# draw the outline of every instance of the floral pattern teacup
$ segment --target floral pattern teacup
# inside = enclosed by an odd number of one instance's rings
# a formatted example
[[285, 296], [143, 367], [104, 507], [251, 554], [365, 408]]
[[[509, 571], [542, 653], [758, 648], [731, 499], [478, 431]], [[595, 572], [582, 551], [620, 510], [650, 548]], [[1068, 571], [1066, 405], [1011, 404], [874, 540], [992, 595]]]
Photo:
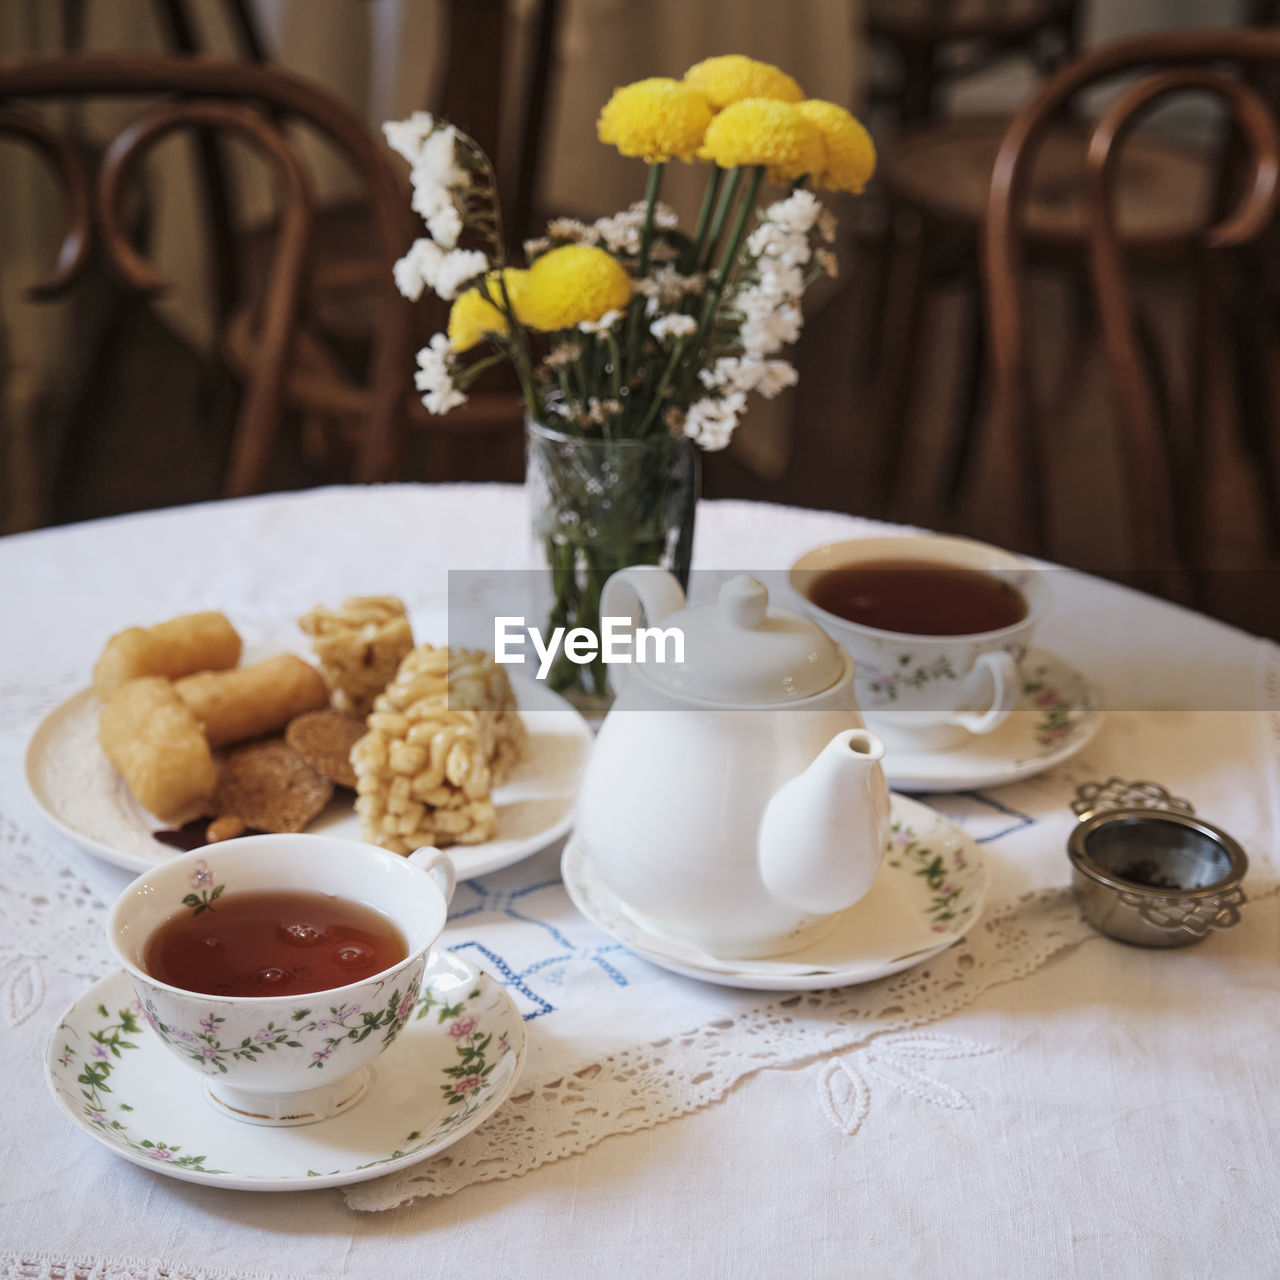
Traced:
[[[367, 1088], [370, 1064], [395, 1038], [416, 1005], [429, 950], [444, 927], [455, 874], [446, 854], [426, 848], [406, 858], [348, 840], [303, 834], [271, 834], [231, 840], [168, 861], [131, 883], [111, 910], [107, 926], [109, 943], [131, 977], [143, 1016], [168, 1049], [205, 1078], [205, 1091], [214, 1105], [236, 1119], [266, 1125], [298, 1125], [322, 1119], [355, 1105]], [[157, 980], [143, 966], [149, 936], [176, 914], [213, 912], [235, 893], [282, 890], [330, 894], [369, 905], [395, 923], [409, 945], [405, 958], [379, 974], [342, 987], [303, 995], [248, 997], [192, 993]]]
[[[848, 651], [856, 666], [855, 691], [867, 725], [890, 746], [910, 750], [946, 750], [960, 747], [975, 734], [990, 733], [1004, 723], [1019, 701], [1021, 686], [1019, 672], [1036, 626], [1048, 608], [1049, 592], [1042, 573], [1014, 554], [968, 539], [926, 535], [856, 539], [828, 545], [805, 554], [791, 567], [790, 584], [827, 632]], [[861, 563], [919, 561], [922, 567], [944, 565], [986, 572], [1016, 588], [1027, 602], [1026, 616], [1001, 629], [963, 635], [916, 635], [883, 630], [847, 620], [817, 606], [809, 596], [814, 583], [825, 572]]]

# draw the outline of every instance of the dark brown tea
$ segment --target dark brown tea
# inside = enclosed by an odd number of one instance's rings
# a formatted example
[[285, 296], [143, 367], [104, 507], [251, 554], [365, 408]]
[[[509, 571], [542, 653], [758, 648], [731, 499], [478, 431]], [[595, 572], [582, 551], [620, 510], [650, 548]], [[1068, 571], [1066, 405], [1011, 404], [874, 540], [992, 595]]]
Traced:
[[398, 928], [380, 912], [362, 904], [319, 893], [287, 891], [232, 893], [198, 913], [186, 911], [164, 922], [147, 941], [142, 968], [161, 982], [192, 992], [228, 996], [299, 995], [344, 986], [382, 972], [406, 958], [409, 946]]
[[1017, 589], [996, 576], [978, 570], [913, 560], [870, 561], [827, 571], [815, 580], [806, 594], [815, 605], [837, 616], [868, 627], [914, 635], [965, 635], [998, 630], [1024, 620], [1028, 612], [1027, 601]]

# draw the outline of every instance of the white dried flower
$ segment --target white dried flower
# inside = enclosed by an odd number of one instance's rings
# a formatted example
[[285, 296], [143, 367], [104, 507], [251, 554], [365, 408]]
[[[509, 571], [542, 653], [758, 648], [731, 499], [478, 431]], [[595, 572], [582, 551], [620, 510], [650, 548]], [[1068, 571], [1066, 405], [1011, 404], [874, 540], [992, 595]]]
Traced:
[[701, 293], [705, 289], [706, 277], [705, 272], [684, 276], [671, 267], [661, 267], [650, 276], [634, 281], [633, 290], [644, 296], [657, 299], [665, 305], [675, 304], [688, 295]]
[[415, 374], [415, 385], [422, 394], [422, 401], [430, 413], [437, 415], [446, 414], [452, 409], [466, 403], [468, 397], [454, 386], [452, 371], [453, 348], [447, 336], [441, 332], [432, 337], [428, 346], [421, 349], [417, 354], [418, 369]]
[[614, 216], [598, 218], [592, 227], [595, 236], [602, 240], [606, 248], [613, 254], [621, 254], [638, 255], [640, 248], [640, 229], [626, 214], [619, 214]]
[[810, 190], [798, 189], [786, 198], [767, 207], [761, 215], [763, 219], [781, 226], [790, 232], [805, 235], [813, 228], [822, 211], [822, 205]]
[[582, 355], [582, 345], [575, 342], [561, 342], [550, 351], [543, 363], [553, 369], [565, 367], [577, 361]]
[[614, 399], [600, 399], [592, 396], [588, 401], [585, 417], [585, 422], [592, 425], [600, 425], [610, 418], [622, 412], [622, 404]]
[[453, 207], [453, 198], [449, 189], [440, 185], [423, 171], [415, 169], [410, 175], [413, 189], [411, 200], [411, 208], [426, 222], [442, 210]]
[[674, 245], [666, 241], [657, 241], [650, 246], [650, 261], [655, 262], [674, 262], [680, 255], [680, 250]]
[[455, 249], [443, 255], [437, 271], [434, 289], [438, 296], [447, 301], [453, 300], [462, 287], [488, 270], [490, 264], [486, 256], [479, 251]]
[[445, 249], [455, 248], [463, 227], [462, 219], [455, 206], [451, 203], [439, 209], [427, 219], [428, 230], [435, 242]]
[[759, 362], [758, 375], [753, 389], [765, 399], [772, 399], [783, 390], [798, 383], [798, 373], [792, 365], [786, 361], [771, 360]]
[[443, 125], [433, 131], [425, 141], [415, 166], [426, 179], [434, 180], [438, 185], [449, 189], [466, 188], [470, 180], [466, 171], [458, 165], [456, 141], [459, 135], [455, 127], [451, 125]]
[[834, 279], [839, 277], [839, 266], [838, 259], [835, 253], [828, 249], [818, 248], [814, 254], [815, 258], [822, 270], [828, 277]]
[[401, 294], [413, 301], [418, 300], [425, 288], [434, 288], [443, 253], [433, 241], [425, 238], [417, 238], [405, 256], [395, 263], [393, 273], [396, 285]]
[[803, 323], [802, 313], [797, 305], [789, 304], [775, 309], [761, 316], [746, 320], [741, 329], [741, 342], [746, 354], [758, 357], [774, 354], [785, 345], [792, 343], [799, 337]]
[[695, 333], [698, 327], [698, 322], [691, 316], [676, 313], [661, 316], [650, 325], [650, 331], [655, 338], [661, 341], [669, 337], [682, 338], [687, 337]]
[[545, 236], [524, 240], [523, 247], [526, 259], [530, 261], [551, 249], [552, 243], [551, 239]]
[[382, 126], [383, 135], [389, 146], [412, 165], [417, 163], [425, 142], [436, 126], [434, 117], [426, 111], [416, 110], [406, 120], [385, 122]]
[[798, 375], [794, 367], [785, 361], [763, 360], [751, 355], [740, 357], [725, 357], [718, 359], [713, 367], [699, 371], [699, 380], [709, 389], [729, 389], [746, 393], [755, 392], [770, 400], [784, 389], [798, 383]]
[[818, 217], [817, 227], [822, 240], [828, 244], [834, 243], [837, 231], [837, 220], [834, 214], [824, 206]]
[[747, 248], [750, 254], [764, 261], [773, 261], [789, 267], [807, 262], [812, 254], [808, 236], [794, 233], [774, 222], [762, 222], [747, 239]]
[[553, 239], [581, 242], [593, 236], [591, 228], [581, 221], [573, 218], [561, 217], [550, 221], [547, 228], [548, 235]]
[[685, 416], [684, 434], [707, 451], [714, 451], [726, 448], [737, 425], [738, 417], [745, 405], [746, 397], [742, 392], [733, 392], [723, 397], [705, 397], [691, 404]]
[[[655, 201], [653, 213], [653, 226], [660, 229], [669, 230], [676, 228], [679, 222], [679, 216], [673, 208], [661, 201]], [[638, 227], [642, 227], [645, 221], [647, 206], [646, 201], [640, 200], [632, 203], [627, 210], [615, 216], [620, 220], [626, 220]]]
[[580, 331], [589, 334], [601, 335], [612, 329], [623, 316], [623, 312], [615, 309], [606, 312], [595, 321], [584, 321], [579, 323], [577, 327]]

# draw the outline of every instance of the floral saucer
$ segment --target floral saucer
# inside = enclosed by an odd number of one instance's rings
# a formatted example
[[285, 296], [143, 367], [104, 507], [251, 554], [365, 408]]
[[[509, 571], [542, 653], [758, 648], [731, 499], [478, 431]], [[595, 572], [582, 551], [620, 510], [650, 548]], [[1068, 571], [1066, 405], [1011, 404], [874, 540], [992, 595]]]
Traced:
[[[174, 854], [174, 849], [155, 839], [153, 832], [166, 826], [139, 805], [98, 747], [97, 724], [102, 705], [92, 690], [86, 688], [55, 708], [36, 729], [26, 753], [25, 773], [30, 795], [49, 823], [82, 848], [107, 862], [135, 871], [147, 871]], [[529, 735], [529, 755], [505, 785], [492, 791], [498, 819], [498, 837], [483, 844], [456, 846], [450, 850], [460, 881], [496, 871], [540, 850], [566, 834], [572, 822], [578, 787], [593, 736], [585, 720], [565, 699], [535, 681], [518, 677], [510, 681]], [[328, 808], [306, 828], [310, 833], [361, 838], [350, 792], [340, 789]]]
[[201, 1076], [180, 1061], [145, 1020], [127, 973], [123, 970], [95, 984], [68, 1009], [49, 1040], [46, 1058], [47, 1080], [57, 1103], [76, 1125], [117, 1154], [138, 1165], [186, 1181], [243, 1190], [284, 1191], [336, 1186], [374, 1178], [427, 1159], [446, 1148], [486, 1120], [511, 1093], [523, 1066], [527, 1039], [520, 1013], [504, 989], [489, 976], [452, 953], [437, 950], [430, 957], [417, 1007], [397, 1039], [372, 1065], [373, 1080], [361, 1102], [341, 1114], [302, 1128], [265, 1128], [242, 1123], [216, 1110], [204, 1096]]
[[631, 917], [612, 890], [597, 876], [588, 854], [576, 835], [570, 837], [562, 858], [562, 876], [568, 895], [580, 912], [609, 935], [644, 958], [675, 973], [726, 986], [770, 990], [826, 989], [871, 981], [907, 969], [941, 952], [964, 936], [981, 915], [987, 889], [983, 849], [951, 821], [917, 801], [895, 794], [892, 798], [890, 835], [880, 872], [867, 895], [842, 913], [833, 931], [797, 951], [777, 958], [735, 961], [722, 959], [656, 934]]
[[[1069, 663], [1042, 649], [1030, 648], [1021, 666], [1022, 686], [1018, 705], [1001, 727], [986, 735], [972, 735], [962, 746], [946, 751], [915, 751], [887, 747], [882, 766], [892, 788], [909, 792], [939, 792], [991, 787], [1028, 778], [1072, 757], [1091, 740], [1104, 720], [1097, 691]], [[873, 716], [867, 722], [874, 733]]]

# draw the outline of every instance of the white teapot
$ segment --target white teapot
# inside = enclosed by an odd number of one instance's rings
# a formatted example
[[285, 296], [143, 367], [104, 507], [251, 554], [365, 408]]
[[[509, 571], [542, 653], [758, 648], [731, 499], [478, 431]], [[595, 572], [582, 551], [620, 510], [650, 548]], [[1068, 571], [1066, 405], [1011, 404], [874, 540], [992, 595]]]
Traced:
[[580, 791], [576, 833], [595, 871], [641, 928], [722, 957], [744, 959], [784, 953], [814, 940], [870, 888], [882, 861], [889, 819], [889, 791], [879, 764], [885, 748], [862, 724], [853, 693], [854, 663], [814, 621], [770, 606], [765, 586], [744, 574], [723, 584], [715, 604], [687, 609], [678, 580], [662, 569], [632, 566], [611, 576], [601, 595], [601, 615], [683, 632], [684, 661], [608, 667], [619, 694], [600, 730]]

